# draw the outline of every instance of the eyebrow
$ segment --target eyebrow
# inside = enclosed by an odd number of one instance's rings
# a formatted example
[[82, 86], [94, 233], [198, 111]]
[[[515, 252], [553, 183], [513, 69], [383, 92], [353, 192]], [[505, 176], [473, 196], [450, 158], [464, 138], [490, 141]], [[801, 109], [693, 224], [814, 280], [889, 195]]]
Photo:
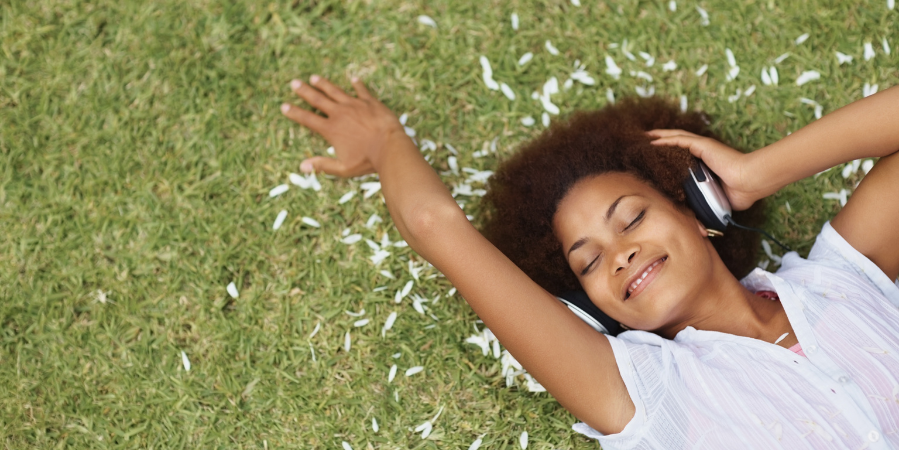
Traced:
[[[619, 197], [612, 203], [604, 217], [605, 221], [608, 221], [614, 213], [622, 199], [626, 197], [634, 195], [635, 194], [626, 194]], [[583, 246], [589, 239], [586, 237], [582, 237], [575, 242], [569, 249], [567, 253], [568, 257], [574, 251]]]

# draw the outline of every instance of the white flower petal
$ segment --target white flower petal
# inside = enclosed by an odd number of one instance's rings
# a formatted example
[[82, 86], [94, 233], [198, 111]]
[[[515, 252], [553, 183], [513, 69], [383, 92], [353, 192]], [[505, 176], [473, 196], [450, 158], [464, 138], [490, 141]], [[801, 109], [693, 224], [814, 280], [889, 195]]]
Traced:
[[423, 371], [425, 369], [421, 366], [415, 366], [410, 368], [405, 371], [405, 376], [408, 377], [419, 373]]
[[526, 450], [528, 445], [528, 433], [529, 432], [525, 431], [520, 435], [519, 442], [522, 450]]
[[861, 167], [865, 175], [866, 174], [867, 175], [873, 167], [874, 165], [874, 161], [870, 159], [866, 159], [862, 164]]
[[367, 318], [366, 318], [354, 322], [354, 327], [361, 327], [366, 325], [369, 323], [369, 319]]
[[821, 75], [818, 71], [804, 71], [796, 80], [796, 85], [801, 86], [811, 81], [820, 79]]
[[369, 259], [376, 265], [380, 264], [382, 261], [391, 255], [391, 253], [387, 251], [383, 250], [377, 250]]
[[351, 347], [351, 338], [350, 333], [348, 330], [345, 335], [344, 344], [344, 348], [346, 352], [349, 352]]
[[479, 437], [472, 443], [468, 449], [469, 450], [479, 450], [480, 447], [482, 443], [482, 439], [483, 435]]
[[686, 112], [688, 108], [688, 99], [686, 95], [681, 95], [680, 98], [680, 109], [682, 112]]
[[607, 100], [610, 104], [614, 104], [615, 102], [615, 98], [613, 90], [611, 88], [607, 88], [606, 94], [606, 98]]
[[730, 81], [735, 80], [738, 75], [740, 71], [740, 67], [738, 66], [734, 66], [729, 70], [727, 76], [727, 80]]
[[777, 71], [776, 67], [772, 66], [770, 66], [768, 71], [772, 82], [774, 86], [778, 85], [779, 81], [778, 71]]
[[421, 437], [422, 439], [426, 439], [430, 434], [433, 428], [433, 425], [429, 420], [418, 426], [413, 430], [416, 432], [422, 432]]
[[454, 156], [449, 156], [447, 160], [451, 170], [453, 174], [457, 174], [459, 173], [458, 162], [456, 157]]
[[756, 89], [756, 85], [752, 85], [744, 91], [743, 95], [746, 97], [748, 97], [754, 93]]
[[521, 119], [522, 126], [523, 125], [527, 127], [533, 126], [535, 123], [535, 119], [531, 116], [527, 116]]
[[353, 450], [349, 443], [345, 442], [347, 441], [342, 441], [342, 443], [341, 444], [344, 450]]
[[550, 117], [548, 113], [544, 112], [543, 112], [541, 117], [543, 126], [545, 127], [549, 127], [550, 123]]
[[622, 70], [609, 55], [605, 55], [605, 62], [607, 67], [605, 72], [617, 80], [621, 76]]
[[275, 197], [280, 195], [288, 191], [290, 186], [286, 184], [282, 184], [270, 190], [269, 195], [271, 197]]
[[386, 332], [392, 328], [397, 318], [397, 312], [394, 311], [389, 315], [382, 329], [382, 337], [385, 336]]
[[426, 15], [420, 15], [417, 19], [419, 23], [428, 26], [435, 28], [437, 28], [437, 23], [430, 17]]
[[775, 59], [775, 64], [778, 64], [782, 62], [788, 57], [790, 56], [790, 53], [788, 52], [785, 53], [779, 56]]
[[734, 54], [730, 48], [726, 48], [725, 50], [727, 59], [729, 64], [732, 68], [737, 66]]
[[381, 190], [381, 182], [366, 182], [359, 185], [365, 191], [363, 195], [364, 200], [369, 198]]
[[887, 0], [887, 6], [890, 11], [894, 10], [895, 6], [895, 0]]
[[762, 71], [761, 72], [761, 79], [763, 84], [767, 86], [772, 84], [772, 81], [770, 76], [766, 67], [763, 67]]
[[671, 60], [667, 62], [662, 66], [663, 71], [673, 71], [677, 69], [677, 63], [673, 60]]
[[377, 433], [379, 430], [379, 426], [377, 421], [376, 418], [372, 418], [372, 428], [375, 433]]
[[514, 92], [506, 83], [500, 83], [501, 92], [511, 101], [513, 101], [517, 98]]
[[281, 210], [283, 211], [280, 211], [275, 220], [273, 224], [273, 230], [278, 230], [282, 225], [286, 218], [288, 214], [289, 213], [285, 210]]
[[526, 52], [518, 61], [518, 66], [522, 66], [526, 64], [530, 61], [532, 60], [533, 56], [534, 56], [532, 52]]
[[230, 282], [227, 286], [226, 290], [231, 297], [235, 299], [238, 298], [239, 294], [235, 284], [234, 282]]
[[313, 338], [319, 331], [321, 327], [320, 321], [319, 323], [318, 321], [315, 327], [309, 336], [309, 339]]
[[864, 59], [867, 61], [875, 57], [875, 53], [872, 45], [870, 42], [866, 42], [865, 44], [864, 42]]
[[403, 113], [399, 118], [400, 123], [403, 125], [405, 125], [408, 119], [408, 115], [407, 113]]
[[797, 37], [794, 42], [795, 45], [799, 45], [803, 43], [808, 39], [810, 35], [808, 32]]
[[863, 87], [863, 97], [867, 97], [876, 93], [877, 93], [879, 86], [876, 84], [872, 85], [868, 83], [864, 83], [866, 84]]
[[559, 54], [559, 50], [555, 47], [553, 45], [549, 39], [545, 43], [545, 47], [549, 53], [553, 55], [557, 55]]
[[312, 227], [319, 228], [321, 226], [319, 222], [311, 218], [305, 216], [301, 218], [302, 223]]
[[853, 61], [853, 57], [849, 55], [837, 51], [836, 54], [837, 59], [839, 65], [842, 65], [846, 63], [850, 63]]
[[580, 0], [571, 0], [572, 5], [577, 6], [577, 7], [581, 6]]
[[699, 68], [695, 73], [696, 76], [701, 76], [705, 74], [708, 68], [708, 64], [705, 64]]
[[189, 372], [191, 368], [191, 363], [186, 354], [183, 350], [181, 353], [182, 363], [185, 371]]
[[707, 26], [710, 24], [708, 12], [702, 8], [696, 5], [696, 9], [699, 14], [701, 19], [700, 24], [703, 26]]
[[353, 234], [341, 239], [341, 242], [345, 244], [350, 245], [354, 244], [362, 240], [362, 235], [360, 234]]
[[391, 383], [394, 378], [395, 378], [397, 371], [397, 367], [394, 363], [394, 365], [392, 365], [389, 371], [388, 378], [388, 383]]
[[885, 36], [882, 40], [882, 44], [883, 50], [886, 55], [890, 55], [891, 53], [891, 48]]
[[309, 187], [308, 183], [304, 177], [298, 174], [294, 173], [289, 173], [289, 181], [293, 184], [305, 189]]
[[519, 29], [519, 18], [517, 14], [518, 13], [512, 13], [511, 16], [511, 25], [514, 31]]
[[340, 197], [339, 201], [338, 199], [338, 204], [343, 204], [347, 202], [352, 199], [355, 195], [355, 191], [351, 191], [349, 192]]
[[331, 146], [326, 149], [326, 153], [333, 156], [334, 154], [335, 156], [335, 150], [333, 146]]

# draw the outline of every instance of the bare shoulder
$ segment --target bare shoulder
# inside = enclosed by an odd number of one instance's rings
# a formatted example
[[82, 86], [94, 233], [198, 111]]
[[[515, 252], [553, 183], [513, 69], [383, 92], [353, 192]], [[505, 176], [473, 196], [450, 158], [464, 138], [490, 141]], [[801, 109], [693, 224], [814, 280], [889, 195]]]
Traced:
[[474, 228], [459, 209], [442, 211], [431, 221], [430, 230], [419, 230], [418, 240], [427, 242], [426, 247], [416, 250], [442, 272], [513, 356], [568, 410], [578, 418], [605, 435], [620, 432], [634, 415], [635, 408], [617, 366], [609, 339], [591, 328], [577, 317], [555, 297], [533, 281]]
[[895, 280], [899, 274], [899, 199], [899, 151], [880, 159], [862, 181], [845, 206], [831, 221], [832, 226], [847, 242], [877, 265], [891, 280]]

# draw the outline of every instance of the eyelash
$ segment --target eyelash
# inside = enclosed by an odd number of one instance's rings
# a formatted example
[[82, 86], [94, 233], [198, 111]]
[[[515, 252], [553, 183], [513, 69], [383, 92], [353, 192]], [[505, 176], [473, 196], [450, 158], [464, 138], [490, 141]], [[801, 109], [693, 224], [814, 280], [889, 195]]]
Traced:
[[[624, 230], [624, 232], [628, 230], [638, 223], [645, 215], [647, 209], [643, 209], [640, 213]], [[599, 259], [601, 255], [596, 258], [586, 267], [585, 267], [581, 273], [581, 276], [584, 276], [588, 272], [595, 262]]]

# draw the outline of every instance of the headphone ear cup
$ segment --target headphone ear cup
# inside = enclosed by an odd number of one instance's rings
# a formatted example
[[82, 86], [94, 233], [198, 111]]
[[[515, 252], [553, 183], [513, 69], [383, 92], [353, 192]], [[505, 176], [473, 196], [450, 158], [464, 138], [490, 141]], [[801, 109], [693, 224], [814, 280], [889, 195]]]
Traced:
[[576, 315], [593, 328], [602, 333], [616, 336], [623, 331], [619, 323], [604, 313], [592, 302], [584, 291], [572, 291], [563, 294], [557, 298], [569, 307]]
[[687, 203], [701, 223], [707, 228], [723, 232], [728, 225], [725, 219], [731, 212], [731, 207], [720, 185], [713, 175], [699, 159], [694, 158], [694, 162], [689, 170], [686, 178], [683, 183]]

